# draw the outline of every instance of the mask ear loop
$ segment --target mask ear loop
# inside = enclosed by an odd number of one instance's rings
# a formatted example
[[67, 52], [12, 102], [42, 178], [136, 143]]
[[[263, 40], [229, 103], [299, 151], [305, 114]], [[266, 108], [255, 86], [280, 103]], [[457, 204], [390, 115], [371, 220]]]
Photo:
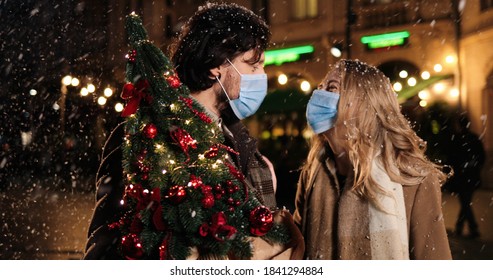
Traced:
[[229, 102], [231, 102], [231, 99], [230, 99], [228, 94], [223, 85], [218, 77], [220, 76], [215, 76], [216, 79], [220, 85], [226, 96]]
[[239, 71], [234, 65], [227, 57], [226, 59], [236, 71], [241, 77], [242, 75]]

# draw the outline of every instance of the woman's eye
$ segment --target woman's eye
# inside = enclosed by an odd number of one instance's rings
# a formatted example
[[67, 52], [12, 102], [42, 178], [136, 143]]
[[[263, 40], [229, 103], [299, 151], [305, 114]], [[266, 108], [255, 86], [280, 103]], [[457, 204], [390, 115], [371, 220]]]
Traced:
[[253, 66], [253, 68], [252, 72], [254, 72], [260, 68], [257, 66]]

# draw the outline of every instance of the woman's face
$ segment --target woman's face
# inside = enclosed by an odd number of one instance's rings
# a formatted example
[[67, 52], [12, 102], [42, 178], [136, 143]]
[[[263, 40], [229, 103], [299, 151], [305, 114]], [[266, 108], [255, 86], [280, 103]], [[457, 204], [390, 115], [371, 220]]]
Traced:
[[[328, 141], [331, 148], [336, 155], [344, 154], [346, 143], [347, 135], [347, 130], [343, 122], [337, 121], [335, 126], [323, 134]], [[319, 86], [319, 89], [324, 89], [331, 92], [340, 94], [341, 86], [341, 73], [339, 68], [336, 67], [328, 73], [322, 82]]]
[[336, 93], [340, 93], [341, 81], [341, 75], [340, 71], [338, 67], [336, 67], [328, 73], [319, 86], [319, 89], [324, 89], [331, 92]]

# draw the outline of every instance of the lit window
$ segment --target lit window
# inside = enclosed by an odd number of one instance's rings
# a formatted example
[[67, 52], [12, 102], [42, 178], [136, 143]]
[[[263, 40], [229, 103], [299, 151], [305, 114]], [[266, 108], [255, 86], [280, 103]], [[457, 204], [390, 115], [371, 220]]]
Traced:
[[318, 16], [318, 0], [293, 0], [293, 4], [292, 8], [293, 18], [298, 19], [314, 18], [314, 17]]

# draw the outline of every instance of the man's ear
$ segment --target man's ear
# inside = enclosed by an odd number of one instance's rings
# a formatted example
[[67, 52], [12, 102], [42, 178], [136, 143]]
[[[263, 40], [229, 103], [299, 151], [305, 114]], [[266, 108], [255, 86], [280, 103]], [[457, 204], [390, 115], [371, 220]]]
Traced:
[[210, 70], [210, 74], [211, 78], [220, 77], [221, 75], [221, 71], [222, 73], [221, 69], [222, 67], [220, 66], [215, 68], [214, 68]]

